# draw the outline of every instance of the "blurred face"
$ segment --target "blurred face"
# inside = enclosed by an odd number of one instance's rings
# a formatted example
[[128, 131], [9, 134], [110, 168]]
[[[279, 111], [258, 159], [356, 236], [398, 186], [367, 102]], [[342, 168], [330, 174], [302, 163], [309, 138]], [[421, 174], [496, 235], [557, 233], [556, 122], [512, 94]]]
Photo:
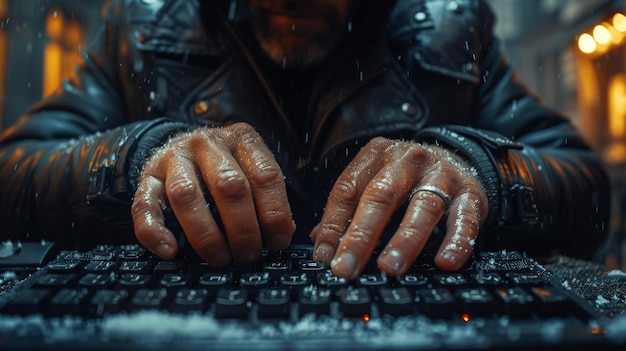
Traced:
[[324, 60], [347, 33], [354, 6], [357, 0], [249, 0], [252, 17], [252, 28], [255, 36], [263, 50], [271, 60], [284, 67], [302, 68], [314, 65]]

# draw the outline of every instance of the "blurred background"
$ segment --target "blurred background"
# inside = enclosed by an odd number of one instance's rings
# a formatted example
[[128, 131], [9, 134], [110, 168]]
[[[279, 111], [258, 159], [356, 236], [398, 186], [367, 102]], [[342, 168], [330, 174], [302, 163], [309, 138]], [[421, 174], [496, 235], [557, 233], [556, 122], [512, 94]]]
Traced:
[[[497, 16], [496, 30], [503, 42], [504, 48], [530, 88], [543, 98], [545, 102], [570, 117], [590, 144], [606, 163], [613, 183], [613, 216], [610, 224], [611, 240], [607, 244], [607, 268], [626, 268], [626, 225], [623, 224], [626, 211], [626, 0], [488, 0]], [[14, 123], [28, 106], [54, 91], [62, 79], [70, 75], [79, 61], [84, 49], [99, 30], [101, 8], [105, 0], [78, 1], [74, 0], [0, 0], [0, 131]]]

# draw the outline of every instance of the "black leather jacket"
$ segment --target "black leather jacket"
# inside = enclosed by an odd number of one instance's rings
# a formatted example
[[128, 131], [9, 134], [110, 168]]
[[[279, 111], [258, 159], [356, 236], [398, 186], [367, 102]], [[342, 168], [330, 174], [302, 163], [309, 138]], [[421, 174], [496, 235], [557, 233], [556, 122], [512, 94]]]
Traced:
[[340, 50], [311, 76], [308, 103], [297, 121], [283, 110], [263, 61], [243, 32], [246, 14], [236, 2], [187, 0], [155, 1], [115, 0], [102, 13], [107, 25], [89, 50], [75, 76], [64, 82], [56, 94], [37, 104], [0, 137], [0, 237], [24, 240], [43, 238], [74, 245], [134, 240], [130, 210], [136, 178], [148, 153], [174, 133], [201, 125], [224, 125], [238, 121], [249, 122], [263, 135], [285, 172], [293, 209], [301, 231], [297, 240], [308, 241], [308, 227], [319, 220], [331, 183], [357, 150], [375, 135], [434, 143], [455, 150], [475, 166], [489, 196], [489, 216], [480, 237], [483, 248], [520, 248], [535, 253], [558, 248], [573, 256], [589, 257], [605, 235], [609, 212], [609, 182], [599, 159], [590, 151], [569, 121], [545, 106], [524, 87], [498, 47], [497, 39], [492, 35], [493, 15], [484, 2], [471, 0], [409, 0], [368, 2]]

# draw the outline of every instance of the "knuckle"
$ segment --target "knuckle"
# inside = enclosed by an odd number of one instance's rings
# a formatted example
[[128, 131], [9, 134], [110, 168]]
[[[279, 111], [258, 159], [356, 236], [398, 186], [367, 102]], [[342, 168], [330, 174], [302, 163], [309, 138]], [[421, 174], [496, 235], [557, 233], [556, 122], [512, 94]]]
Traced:
[[248, 175], [250, 182], [256, 185], [261, 186], [274, 186], [279, 184], [283, 180], [281, 169], [267, 160], [266, 161], [257, 162], [255, 169]]
[[354, 205], [358, 201], [359, 193], [357, 186], [354, 181], [344, 178], [339, 178], [336, 182], [331, 193], [334, 200], [341, 204], [350, 205]]
[[240, 198], [246, 195], [251, 189], [246, 177], [239, 172], [231, 169], [227, 169], [225, 170], [219, 170], [213, 184], [213, 190], [228, 198]]
[[400, 235], [405, 239], [409, 241], [411, 245], [415, 246], [426, 241], [430, 235], [429, 233], [422, 228], [414, 225], [407, 225], [400, 228]]
[[168, 199], [175, 204], [184, 205], [190, 203], [198, 196], [199, 188], [192, 180], [186, 177], [177, 177], [168, 184], [167, 191]]
[[388, 179], [379, 179], [377, 180], [373, 180], [367, 187], [362, 195], [362, 199], [367, 202], [374, 204], [379, 204], [382, 206], [387, 206], [393, 203], [394, 199], [398, 196], [398, 189], [394, 185], [392, 181]]
[[336, 223], [322, 223], [319, 228], [318, 234], [319, 236], [319, 240], [325, 242], [330, 243], [336, 245], [344, 234], [347, 228], [348, 224], [343, 225]]
[[264, 226], [272, 228], [279, 227], [291, 221], [291, 214], [285, 211], [271, 210], [265, 210], [260, 215], [260, 220], [264, 225]]

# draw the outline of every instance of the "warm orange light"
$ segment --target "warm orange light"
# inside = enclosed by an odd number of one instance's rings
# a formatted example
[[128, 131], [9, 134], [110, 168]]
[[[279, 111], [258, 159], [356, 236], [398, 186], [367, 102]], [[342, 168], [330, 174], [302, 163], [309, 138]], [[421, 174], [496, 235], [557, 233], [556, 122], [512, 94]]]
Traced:
[[463, 314], [462, 316], [462, 320], [465, 322], [469, 322], [470, 318], [470, 315], [466, 313], [467, 314]]
[[612, 20], [612, 24], [614, 28], [618, 31], [623, 33], [626, 32], [626, 16], [621, 13], [617, 13], [613, 16]]
[[599, 24], [594, 27], [593, 32], [593, 37], [598, 44], [604, 45], [608, 44], [611, 40], [611, 34], [609, 30], [606, 26], [602, 24]]
[[607, 97], [608, 99], [608, 118], [609, 130], [612, 136], [617, 139], [626, 136], [626, 74], [617, 74], [612, 77], [608, 85]]
[[578, 43], [579, 50], [586, 54], [592, 53], [596, 50], [597, 46], [596, 42], [593, 37], [589, 34], [588, 33], [584, 33], [579, 36]]
[[370, 315], [368, 314], [364, 314], [363, 317], [363, 321], [365, 322], [369, 322], [370, 320]]

